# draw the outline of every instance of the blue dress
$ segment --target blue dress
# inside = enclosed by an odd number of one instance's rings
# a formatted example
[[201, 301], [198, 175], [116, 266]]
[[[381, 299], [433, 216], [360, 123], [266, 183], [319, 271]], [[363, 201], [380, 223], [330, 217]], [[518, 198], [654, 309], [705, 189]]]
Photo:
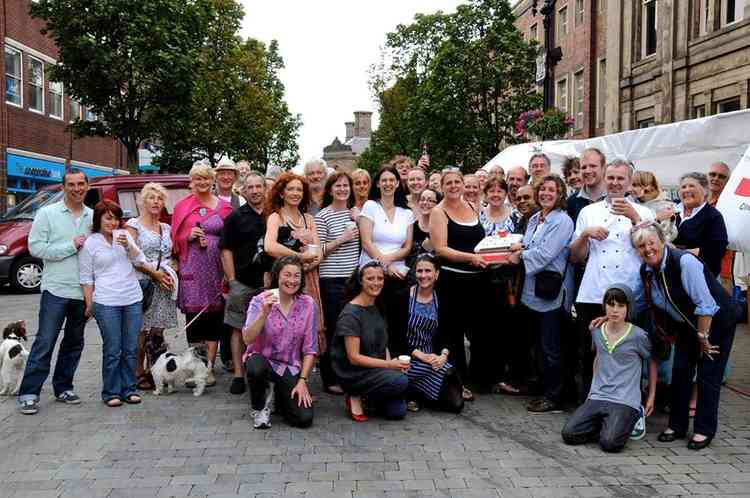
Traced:
[[[433, 300], [429, 303], [418, 303], [415, 291], [410, 299], [408, 324], [406, 338], [410, 351], [417, 349], [427, 354], [434, 354], [432, 346], [434, 336], [438, 330], [438, 316], [437, 312], [438, 304], [437, 296], [433, 293]], [[447, 362], [437, 371], [433, 369], [431, 365], [413, 357], [411, 367], [407, 372], [410, 388], [414, 388], [427, 399], [434, 401], [438, 399], [442, 386], [444, 378], [452, 365]]]

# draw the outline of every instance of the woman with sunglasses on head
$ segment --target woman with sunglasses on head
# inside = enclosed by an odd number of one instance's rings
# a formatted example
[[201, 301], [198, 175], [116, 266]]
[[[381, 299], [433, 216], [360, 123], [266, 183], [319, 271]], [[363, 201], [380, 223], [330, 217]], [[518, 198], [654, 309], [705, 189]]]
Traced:
[[[489, 387], [495, 368], [492, 356], [494, 352], [486, 348], [486, 341], [492, 333], [482, 321], [487, 285], [486, 262], [481, 255], [475, 253], [474, 248], [486, 237], [476, 207], [464, 198], [464, 183], [463, 176], [458, 168], [445, 169], [441, 179], [444, 198], [433, 210], [430, 219], [430, 236], [437, 255], [441, 260], [442, 276], [438, 291], [441, 304], [440, 319], [448, 335], [446, 342], [452, 354], [454, 364], [462, 378], [466, 379], [468, 370], [464, 346], [464, 334], [471, 343], [471, 382]], [[473, 393], [464, 386], [463, 398], [468, 401], [474, 400]]]
[[390, 330], [394, 338], [394, 355], [406, 355], [411, 357], [411, 365], [407, 373], [409, 380], [409, 394], [412, 400], [407, 404], [410, 411], [418, 411], [420, 399], [436, 408], [458, 414], [464, 407], [463, 385], [456, 370], [449, 361], [450, 349], [443, 347], [438, 314], [439, 300], [435, 291], [435, 284], [440, 273], [440, 264], [435, 256], [426, 253], [417, 257], [415, 263], [417, 284], [400, 292], [397, 296], [397, 306], [389, 315]]
[[362, 398], [389, 419], [402, 419], [406, 413], [405, 395], [409, 382], [405, 374], [409, 367], [409, 363], [392, 357], [388, 348], [389, 336], [381, 294], [384, 286], [385, 274], [382, 265], [375, 261], [370, 261], [357, 271], [348, 282], [345, 294], [347, 302], [339, 317], [331, 349], [332, 366], [341, 386], [346, 394], [347, 410], [354, 421], [363, 422], [367, 420], [362, 404]]

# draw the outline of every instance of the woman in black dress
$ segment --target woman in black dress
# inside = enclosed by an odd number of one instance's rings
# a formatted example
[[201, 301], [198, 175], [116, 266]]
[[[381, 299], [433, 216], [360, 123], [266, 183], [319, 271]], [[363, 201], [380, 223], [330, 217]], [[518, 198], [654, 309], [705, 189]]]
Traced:
[[346, 395], [347, 408], [353, 420], [361, 422], [368, 420], [356, 398], [360, 396], [389, 419], [402, 419], [406, 412], [405, 393], [408, 387], [408, 379], [405, 373], [409, 368], [409, 363], [391, 357], [387, 347], [388, 341], [387, 325], [378, 299], [383, 289], [385, 276], [383, 268], [379, 263], [372, 261], [367, 263], [353, 275], [345, 292], [348, 302], [340, 314], [331, 350], [332, 367]]

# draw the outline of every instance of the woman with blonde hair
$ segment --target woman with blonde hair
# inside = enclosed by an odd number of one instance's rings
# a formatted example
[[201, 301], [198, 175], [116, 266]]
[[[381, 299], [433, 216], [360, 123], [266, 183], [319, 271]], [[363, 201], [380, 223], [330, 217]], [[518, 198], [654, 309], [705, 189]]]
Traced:
[[174, 246], [173, 252], [179, 259], [178, 307], [185, 313], [188, 324], [186, 335], [189, 344], [205, 344], [209, 370], [208, 386], [216, 383], [213, 371], [218, 342], [223, 326], [223, 303], [221, 295], [221, 286], [223, 275], [220, 254], [219, 241], [225, 218], [233, 211], [231, 205], [213, 194], [215, 172], [207, 163], [196, 162], [190, 170], [191, 192], [177, 203], [174, 208], [171, 234]]
[[142, 209], [139, 217], [129, 219], [126, 224], [127, 229], [136, 244], [145, 255], [147, 261], [153, 265], [154, 271], [141, 267], [137, 267], [139, 279], [142, 287], [152, 285], [143, 283], [153, 279], [153, 293], [150, 305], [144, 310], [142, 327], [138, 340], [136, 371], [138, 379], [138, 389], [151, 390], [154, 386], [149, 371], [150, 365], [144, 366], [145, 355], [144, 346], [154, 336], [162, 336], [165, 329], [177, 327], [177, 311], [174, 292], [176, 283], [176, 276], [172, 260], [172, 242], [169, 225], [159, 220], [169, 196], [165, 187], [158, 183], [149, 182], [141, 189], [140, 198]]
[[368, 200], [371, 187], [371, 177], [367, 170], [359, 168], [354, 170], [350, 175], [352, 179], [353, 183], [354, 207], [361, 210], [367, 200]]

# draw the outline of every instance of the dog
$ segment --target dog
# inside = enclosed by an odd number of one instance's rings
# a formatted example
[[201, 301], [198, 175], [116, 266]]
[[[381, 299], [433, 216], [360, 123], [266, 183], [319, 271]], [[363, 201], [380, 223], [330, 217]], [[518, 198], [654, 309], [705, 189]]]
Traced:
[[193, 395], [197, 397], [201, 395], [205, 389], [208, 375], [208, 369], [204, 363], [195, 355], [195, 348], [192, 347], [179, 354], [172, 353], [168, 351], [161, 354], [152, 365], [151, 372], [154, 379], [155, 388], [153, 392], [154, 395], [160, 395], [165, 385], [167, 386], [167, 393], [170, 394], [174, 392], [175, 386], [178, 382], [185, 383], [191, 382], [195, 384], [193, 391]]
[[17, 395], [18, 393], [29, 354], [23, 344], [26, 340], [26, 326], [25, 321], [21, 320], [10, 324], [3, 330], [3, 340], [0, 344], [0, 395]]

